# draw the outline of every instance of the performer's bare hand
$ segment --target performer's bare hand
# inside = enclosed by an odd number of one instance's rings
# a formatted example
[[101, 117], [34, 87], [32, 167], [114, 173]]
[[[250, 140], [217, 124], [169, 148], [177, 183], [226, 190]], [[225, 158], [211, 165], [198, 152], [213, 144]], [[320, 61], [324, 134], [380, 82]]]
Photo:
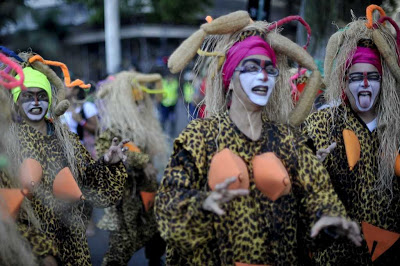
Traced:
[[109, 149], [104, 155], [104, 160], [106, 163], [113, 164], [120, 162], [122, 160], [124, 163], [127, 158], [126, 153], [128, 149], [127, 147], [123, 147], [123, 145], [129, 142], [129, 138], [122, 141], [118, 144], [118, 138], [114, 137], [112, 141], [111, 147]]
[[335, 236], [333, 237], [337, 238], [340, 236], [345, 236], [350, 240], [357, 246], [361, 246], [362, 239], [360, 233], [360, 229], [358, 225], [354, 221], [349, 221], [342, 217], [322, 216], [311, 229], [311, 237], [315, 238], [319, 234], [321, 230], [331, 227], [333, 228]]
[[56, 260], [53, 256], [49, 255], [50, 256], [46, 256], [42, 261], [42, 265], [47, 266], [57, 266], [58, 264]]
[[224, 215], [225, 211], [220, 207], [220, 204], [225, 203], [230, 201], [234, 198], [240, 196], [244, 196], [249, 194], [249, 189], [242, 189], [228, 190], [228, 186], [236, 181], [238, 177], [232, 177], [227, 179], [223, 182], [216, 185], [215, 190], [211, 192], [211, 193], [204, 201], [202, 207], [206, 210], [213, 212], [219, 215]]
[[335, 149], [337, 145], [336, 142], [333, 142], [328, 148], [324, 149], [319, 149], [316, 153], [317, 159], [321, 162], [323, 162], [328, 155], [330, 153]]

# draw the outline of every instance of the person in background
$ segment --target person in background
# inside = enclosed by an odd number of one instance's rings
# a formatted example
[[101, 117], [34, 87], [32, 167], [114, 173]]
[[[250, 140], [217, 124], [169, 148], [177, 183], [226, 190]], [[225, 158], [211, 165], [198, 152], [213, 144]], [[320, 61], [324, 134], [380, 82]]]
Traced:
[[350, 218], [357, 222], [362, 229], [363, 240], [360, 248], [341, 240], [335, 241], [326, 249], [314, 253], [312, 258], [317, 265], [326, 265], [330, 263], [334, 265], [400, 265], [400, 157], [399, 153], [400, 137], [400, 102], [399, 95], [400, 69], [397, 52], [399, 43], [390, 31], [389, 23], [395, 23], [388, 19], [386, 25], [379, 23], [373, 28], [371, 7], [385, 13], [378, 7], [373, 5], [367, 8], [367, 19], [359, 19], [352, 22], [331, 37], [327, 46], [325, 62], [325, 82], [327, 87], [324, 93], [327, 103], [326, 108], [312, 114], [305, 120], [303, 131], [310, 139], [315, 147], [317, 156], [329, 173], [331, 181]]
[[176, 106], [179, 96], [179, 83], [174, 75], [169, 74], [163, 81], [162, 85], [163, 85], [164, 92], [163, 97], [159, 105], [160, 121], [164, 131], [167, 129], [167, 123], [170, 122], [170, 126], [169, 135], [175, 134], [176, 126], [176, 117], [175, 112]]

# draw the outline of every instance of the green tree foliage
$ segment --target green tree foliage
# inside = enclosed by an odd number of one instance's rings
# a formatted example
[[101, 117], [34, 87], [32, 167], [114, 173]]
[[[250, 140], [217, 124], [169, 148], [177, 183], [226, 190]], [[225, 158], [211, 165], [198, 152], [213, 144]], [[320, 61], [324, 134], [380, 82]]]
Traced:
[[209, 7], [213, 4], [213, 0], [198, 0], [194, 1], [182, 0], [152, 0], [153, 5], [154, 9], [154, 13], [159, 16], [161, 22], [180, 23], [194, 23], [197, 19], [197, 14], [205, 12], [205, 8]]
[[[395, 11], [398, 6], [397, 0], [326, 0], [322, 1], [318, 0], [302, 0], [301, 9], [301, 14], [311, 27], [312, 31], [312, 41], [309, 50], [310, 53], [317, 58], [322, 59], [324, 55], [325, 47], [329, 38], [337, 29], [337, 27], [343, 27], [347, 24], [352, 21], [352, 16], [351, 9], [356, 17], [366, 17], [366, 6], [373, 4], [378, 5], [383, 7], [389, 16]], [[304, 38], [305, 34], [304, 30], [302, 30], [301, 38]]]
[[[212, 6], [214, 0], [198, 0], [194, 1], [188, 0], [120, 0], [119, 2], [121, 23], [130, 23], [140, 21], [140, 22], [161, 23], [189, 24], [196, 22], [198, 14], [205, 11], [206, 8]], [[70, 3], [80, 3], [85, 5], [88, 9], [90, 13], [90, 18], [89, 23], [93, 25], [103, 25], [104, 21], [104, 0], [66, 0]]]
[[17, 18], [20, 13], [24, 12], [29, 8], [26, 8], [24, 4], [24, 0], [15, 0], [11, 1], [0, 1], [0, 28], [4, 27], [5, 26], [9, 23], [15, 23]]

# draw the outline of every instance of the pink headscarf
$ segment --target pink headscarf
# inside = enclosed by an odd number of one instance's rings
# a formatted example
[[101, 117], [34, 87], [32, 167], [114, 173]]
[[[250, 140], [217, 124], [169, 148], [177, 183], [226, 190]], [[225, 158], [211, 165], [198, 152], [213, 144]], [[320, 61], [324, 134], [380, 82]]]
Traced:
[[275, 67], [276, 61], [276, 57], [275, 53], [269, 44], [259, 36], [251, 36], [233, 45], [229, 50], [226, 55], [226, 60], [224, 64], [222, 72], [223, 78], [223, 82], [225, 89], [228, 89], [230, 81], [235, 69], [244, 58], [253, 55], [263, 55], [268, 56], [271, 60]]
[[367, 63], [372, 65], [376, 67], [379, 73], [382, 74], [382, 67], [381, 62], [380, 55], [378, 50], [372, 48], [362, 47], [357, 47], [357, 49], [352, 59], [351, 64], [350, 64], [348, 60], [347, 64], [347, 68], [357, 63]]

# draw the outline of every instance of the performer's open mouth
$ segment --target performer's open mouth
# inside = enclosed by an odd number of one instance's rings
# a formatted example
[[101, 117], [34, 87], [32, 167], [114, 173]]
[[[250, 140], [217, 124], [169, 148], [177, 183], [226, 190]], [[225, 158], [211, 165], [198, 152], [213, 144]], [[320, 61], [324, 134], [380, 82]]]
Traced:
[[266, 86], [257, 86], [253, 88], [252, 87], [252, 92], [255, 94], [262, 96], [266, 96], [268, 92], [268, 87]]
[[35, 108], [31, 108], [29, 111], [30, 114], [34, 115], [38, 115], [42, 113], [43, 109], [40, 107], [33, 107]]

